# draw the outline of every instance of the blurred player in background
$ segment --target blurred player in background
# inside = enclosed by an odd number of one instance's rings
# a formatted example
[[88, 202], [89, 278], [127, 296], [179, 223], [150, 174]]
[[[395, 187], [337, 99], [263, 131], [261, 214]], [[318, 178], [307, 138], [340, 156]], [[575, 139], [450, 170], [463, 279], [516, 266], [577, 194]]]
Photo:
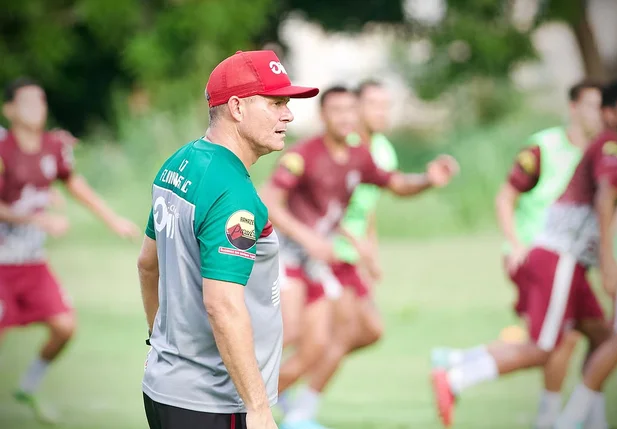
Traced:
[[35, 394], [51, 362], [56, 359], [73, 335], [76, 325], [75, 316], [63, 290], [47, 265], [44, 253], [44, 242], [47, 234], [57, 238], [66, 233], [69, 227], [68, 219], [59, 214], [52, 214], [46, 210], [51, 202], [51, 185], [57, 180], [61, 180], [72, 195], [106, 223], [111, 230], [122, 237], [137, 237], [141, 234], [137, 226], [113, 212], [94, 192], [82, 177], [73, 173], [72, 141], [67, 133], [46, 133], [47, 105], [44, 91], [36, 82], [22, 77], [8, 85], [5, 92], [3, 111], [11, 124], [10, 130], [0, 144], [0, 334], [11, 327], [42, 323], [49, 329], [49, 337], [39, 355], [30, 366], [24, 376], [15, 395], [16, 399], [32, 408], [38, 418], [51, 424], [55, 417], [40, 407]]
[[[472, 386], [521, 369], [546, 365], [568, 330], [575, 329], [588, 336], [591, 353], [611, 336], [612, 328], [605, 322], [603, 313], [587, 279], [588, 268], [597, 265], [600, 256], [600, 268], [605, 289], [611, 294], [617, 280], [617, 266], [614, 262], [611, 225], [614, 209], [613, 200], [605, 201], [607, 195], [612, 195], [617, 184], [617, 143], [610, 141], [612, 134], [603, 132], [586, 149], [562, 195], [547, 209], [545, 225], [533, 241], [532, 249], [520, 266], [515, 281], [521, 295], [520, 308], [524, 309], [531, 341], [525, 342], [495, 344], [466, 352], [467, 358], [448, 369], [436, 369], [432, 374], [437, 403], [443, 423], [447, 426], [451, 423], [455, 398], [463, 391]], [[607, 429], [603, 398], [599, 394], [593, 404], [595, 417], [585, 422], [585, 429]], [[606, 92], [603, 96], [604, 104], [614, 106], [616, 100], [608, 100]], [[602, 243], [602, 251], [598, 256], [598, 240]], [[598, 218], [601, 226], [598, 230]]]
[[[382, 321], [371, 292], [372, 285], [380, 279], [381, 273], [379, 262], [375, 212], [377, 203], [381, 194], [381, 188], [370, 184], [360, 184], [354, 191], [340, 227], [346, 232], [337, 236], [334, 241], [334, 250], [337, 262], [332, 265], [333, 272], [343, 286], [342, 296], [335, 302], [335, 322], [330, 343], [325, 354], [310, 374], [308, 386], [302, 388], [287, 415], [290, 421], [312, 421], [316, 418], [321, 395], [332, 378], [344, 356], [353, 351], [373, 344], [380, 339], [383, 329]], [[359, 114], [358, 135], [360, 141], [348, 143], [365, 145], [370, 151], [375, 164], [385, 171], [394, 171], [398, 166], [398, 159], [394, 148], [383, 133], [389, 126], [391, 101], [388, 91], [378, 81], [365, 81], [359, 85], [356, 94], [358, 98]]]
[[[497, 217], [506, 240], [504, 247], [506, 273], [516, 285], [520, 266], [525, 259], [530, 245], [544, 226], [547, 209], [564, 191], [587, 145], [603, 129], [600, 111], [601, 99], [601, 86], [596, 83], [584, 81], [573, 86], [569, 92], [569, 123], [567, 127], [556, 127], [541, 131], [530, 137], [528, 144], [518, 155], [512, 168], [496, 199]], [[544, 379], [545, 389], [541, 397], [538, 416], [535, 424], [538, 429], [551, 428], [560, 412], [562, 404], [561, 391], [571, 357], [580, 335], [575, 331], [570, 331], [564, 336], [564, 340], [544, 367]], [[486, 346], [471, 350], [468, 357], [461, 350], [439, 349], [433, 351], [432, 360], [434, 366], [450, 367], [458, 364], [478, 352], [483, 352]], [[526, 298], [521, 294], [515, 306], [516, 313], [522, 318], [526, 317]], [[504, 330], [503, 340], [508, 341], [524, 341], [515, 329]]]
[[[311, 369], [325, 353], [331, 338], [332, 300], [339, 299], [342, 292], [341, 279], [337, 277], [329, 265], [336, 261], [332, 239], [346, 210], [353, 192], [359, 183], [369, 183], [385, 188], [400, 196], [412, 196], [431, 188], [446, 185], [458, 170], [458, 165], [452, 157], [442, 156], [431, 162], [425, 174], [405, 174], [398, 172], [387, 172], [377, 167], [366, 145], [348, 146], [347, 137], [357, 128], [357, 95], [343, 87], [333, 87], [323, 92], [320, 101], [325, 133], [297, 144], [283, 155], [273, 175], [261, 192], [263, 200], [268, 207], [271, 221], [278, 230], [281, 247], [281, 262], [285, 271], [286, 282], [283, 291], [282, 305], [284, 325], [288, 344], [296, 343], [296, 352], [282, 364], [279, 380], [279, 391], [283, 392]], [[285, 427], [312, 427], [313, 422], [291, 416], [284, 421]]]
[[[614, 300], [617, 287], [617, 262], [614, 255], [614, 234], [611, 226], [617, 201], [617, 80], [605, 88], [602, 99], [602, 111], [606, 129], [598, 138], [588, 156], [596, 159], [590, 159], [589, 164], [596, 163], [595, 172], [612, 172], [612, 174], [596, 175], [593, 179], [594, 197], [586, 200], [587, 205], [571, 206], [570, 209], [574, 218], [569, 221], [574, 225], [578, 224], [578, 231], [588, 228], [585, 235], [590, 242], [589, 236], [593, 236], [593, 247], [597, 246], [598, 260], [602, 275], [602, 285]], [[617, 325], [613, 325], [614, 330], [611, 339], [603, 344], [589, 359], [584, 370], [583, 382], [576, 387], [556, 425], [555, 429], [606, 429], [605, 400], [602, 393], [604, 384], [617, 365]], [[614, 323], [617, 319], [617, 301], [615, 301]], [[574, 214], [575, 207], [579, 209], [579, 213]], [[588, 215], [595, 210], [595, 216]], [[588, 177], [588, 184], [592, 178]], [[588, 217], [584, 217], [586, 211]]]

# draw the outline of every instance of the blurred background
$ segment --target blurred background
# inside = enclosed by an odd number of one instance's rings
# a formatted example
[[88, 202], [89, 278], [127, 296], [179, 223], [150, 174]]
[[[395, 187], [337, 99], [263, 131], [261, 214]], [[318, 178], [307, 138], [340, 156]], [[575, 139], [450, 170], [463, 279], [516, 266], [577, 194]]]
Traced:
[[[81, 139], [76, 148], [77, 168], [114, 208], [143, 226], [148, 216], [151, 181], [163, 160], [184, 143], [203, 135], [209, 121], [203, 90], [213, 65], [237, 50], [275, 49], [294, 82], [324, 88], [334, 84], [355, 85], [367, 77], [381, 80], [393, 94], [391, 138], [396, 147], [403, 171], [420, 171], [436, 153], [452, 153], [461, 162], [462, 174], [450, 187], [404, 202], [385, 196], [379, 207], [378, 218], [384, 279], [375, 292], [386, 323], [386, 334], [380, 345], [351, 357], [327, 394], [320, 420], [334, 428], [439, 428], [429, 386], [429, 351], [439, 345], [469, 346], [494, 339], [505, 326], [519, 323], [511, 312], [514, 289], [503, 276], [493, 200], [517, 153], [533, 132], [567, 122], [567, 88], [585, 76], [605, 80], [617, 77], [617, 0], [3, 0], [0, 16], [0, 85], [24, 74], [40, 81], [47, 92], [50, 109], [49, 127], [65, 128]], [[63, 414], [62, 428], [145, 428], [140, 383], [147, 348], [144, 343], [146, 331], [135, 266], [139, 245], [119, 241], [85, 210], [69, 202], [72, 231], [64, 238], [48, 242], [50, 259], [76, 307], [81, 325], [76, 339], [47, 377], [43, 393]], [[530, 428], [541, 387], [541, 372], [529, 371], [469, 391], [457, 411], [457, 428]], [[10, 394], [45, 333], [35, 328], [10, 332], [0, 348], [0, 412], [6, 428], [36, 428], [30, 414], [12, 404]], [[288, 143], [320, 131], [317, 100], [291, 102], [295, 117]], [[267, 176], [278, 154], [262, 158], [250, 172], [258, 185]], [[609, 385], [607, 402], [612, 425], [617, 425], [617, 388], [614, 376]], [[579, 350], [565, 393], [578, 381], [583, 348]]]

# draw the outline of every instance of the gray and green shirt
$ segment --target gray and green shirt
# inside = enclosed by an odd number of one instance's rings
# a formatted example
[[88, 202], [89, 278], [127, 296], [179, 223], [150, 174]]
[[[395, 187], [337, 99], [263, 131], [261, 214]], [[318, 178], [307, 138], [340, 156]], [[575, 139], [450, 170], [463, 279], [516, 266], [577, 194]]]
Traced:
[[202, 278], [231, 282], [245, 286], [245, 302], [251, 318], [256, 357], [272, 405], [276, 403], [279, 368], [282, 350], [282, 321], [280, 305], [278, 239], [268, 219], [267, 209], [260, 199], [242, 162], [227, 148], [200, 139], [185, 145], [166, 161], [154, 180], [152, 192], [152, 207], [146, 231], [147, 236], [156, 240], [159, 265], [159, 307], [150, 341], [153, 348], [148, 356], [142, 390], [156, 402], [191, 410], [214, 413], [234, 413], [247, 411], [219, 354], [203, 301]]

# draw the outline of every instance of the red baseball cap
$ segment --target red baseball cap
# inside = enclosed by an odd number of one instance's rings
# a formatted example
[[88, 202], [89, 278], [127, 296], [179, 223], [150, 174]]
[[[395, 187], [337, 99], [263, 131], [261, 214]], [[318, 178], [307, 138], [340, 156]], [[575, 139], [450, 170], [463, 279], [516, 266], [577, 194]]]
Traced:
[[293, 98], [310, 98], [316, 96], [319, 92], [319, 88], [305, 87], [292, 85], [285, 69], [274, 52], [270, 50], [262, 50], [258, 51], [239, 51], [222, 61], [212, 72], [206, 86], [206, 95], [210, 108], [226, 103], [233, 95], [242, 98], [256, 95], [288, 97]]

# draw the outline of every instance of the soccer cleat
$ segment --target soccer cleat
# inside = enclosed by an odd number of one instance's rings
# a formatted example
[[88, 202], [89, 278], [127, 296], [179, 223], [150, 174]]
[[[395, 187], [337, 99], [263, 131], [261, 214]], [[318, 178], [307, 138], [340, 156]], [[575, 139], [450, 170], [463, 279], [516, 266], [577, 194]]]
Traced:
[[436, 404], [441, 422], [446, 427], [450, 427], [453, 421], [455, 398], [447, 378], [447, 372], [442, 369], [437, 369], [432, 371], [432, 381]]
[[303, 420], [301, 421], [284, 423], [280, 425], [280, 429], [329, 429], [324, 426], [320, 425], [320, 424], [313, 420]]
[[30, 408], [34, 414], [37, 420], [42, 423], [48, 425], [53, 425], [57, 424], [58, 420], [57, 416], [49, 410], [46, 409], [42, 406], [34, 395], [22, 391], [18, 391], [13, 394], [15, 400], [26, 406]]

